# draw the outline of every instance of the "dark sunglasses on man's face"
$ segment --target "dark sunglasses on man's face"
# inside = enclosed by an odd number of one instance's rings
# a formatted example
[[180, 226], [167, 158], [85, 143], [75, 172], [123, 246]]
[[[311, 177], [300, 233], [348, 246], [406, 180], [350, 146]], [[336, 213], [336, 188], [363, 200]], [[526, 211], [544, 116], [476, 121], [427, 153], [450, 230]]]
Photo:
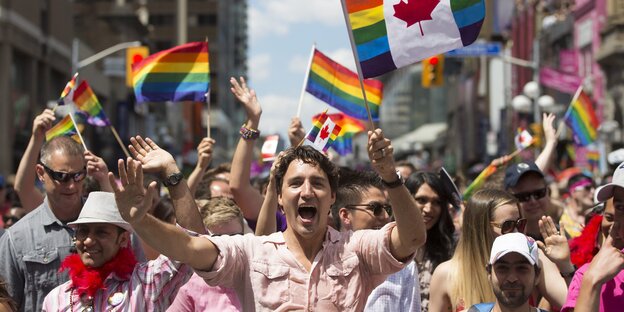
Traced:
[[535, 201], [541, 199], [545, 197], [547, 193], [547, 188], [545, 187], [542, 189], [536, 190], [528, 192], [517, 193], [513, 194], [517, 199], [520, 202], [527, 202], [531, 200], [532, 197]]
[[41, 164], [46, 172], [52, 179], [62, 183], [66, 183], [67, 182], [71, 179], [75, 182], [79, 182], [83, 180], [86, 176], [86, 167], [82, 170], [78, 172], [71, 173], [63, 172], [58, 172], [51, 169], [44, 164], [42, 162]]
[[358, 207], [363, 207], [365, 210], [372, 211], [375, 216], [378, 217], [382, 216], [384, 209], [388, 216], [392, 216], [392, 209], [391, 205], [387, 204], [383, 204], [378, 202], [372, 202], [374, 203], [364, 204], [358, 204], [346, 205], [345, 208], [350, 209], [354, 209], [359, 210], [363, 209]]
[[504, 234], [512, 233], [515, 227], [520, 233], [524, 233], [527, 222], [527, 219], [523, 218], [521, 218], [517, 220], [507, 220], [505, 221], [501, 224], [497, 224], [493, 222], [491, 224], [501, 229], [501, 233]]
[[9, 222], [10, 220], [13, 223], [15, 223], [21, 219], [15, 216], [5, 216], [7, 215], [3, 216], [2, 215], [2, 219], [5, 224]]

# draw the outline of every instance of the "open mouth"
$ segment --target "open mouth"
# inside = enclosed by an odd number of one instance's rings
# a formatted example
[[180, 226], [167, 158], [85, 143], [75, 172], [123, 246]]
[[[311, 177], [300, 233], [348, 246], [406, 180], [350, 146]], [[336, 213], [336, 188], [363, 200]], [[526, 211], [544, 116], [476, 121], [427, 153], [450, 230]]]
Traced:
[[298, 208], [298, 213], [303, 222], [312, 222], [317, 213], [317, 211], [316, 207], [310, 206], [302, 206]]

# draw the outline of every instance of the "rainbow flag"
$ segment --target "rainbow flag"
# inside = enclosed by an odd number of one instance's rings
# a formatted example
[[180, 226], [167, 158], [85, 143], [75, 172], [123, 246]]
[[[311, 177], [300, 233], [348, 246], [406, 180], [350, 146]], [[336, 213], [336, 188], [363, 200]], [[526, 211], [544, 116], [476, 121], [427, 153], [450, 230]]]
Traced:
[[[75, 73], [71, 80], [67, 83], [60, 96], [58, 100], [57, 101], [58, 105], [64, 105], [65, 103], [65, 99], [75, 87], [77, 78], [79, 74]], [[70, 99], [72, 98], [70, 95]]]
[[78, 133], [69, 115], [68, 114], [59, 122], [45, 133], [46, 137], [46, 141], [49, 141], [54, 138], [58, 136], [67, 135], [72, 136]]
[[189, 101], [202, 102], [206, 101], [206, 95], [210, 89], [209, 52], [207, 42], [192, 42], [159, 52], [146, 58], [141, 62], [133, 66], [133, 85], [137, 102]]
[[[306, 88], [306, 91], [323, 101], [350, 116], [361, 119], [368, 119], [368, 115], [366, 109], [358, 77], [356, 73], [337, 63], [319, 51], [315, 50], [310, 68], [309, 77]], [[383, 84], [379, 80], [368, 79], [364, 81], [367, 99], [373, 120], [379, 120], [379, 106], [381, 105]]]
[[599, 123], [592, 105], [590, 97], [583, 91], [581, 86], [577, 92], [564, 116], [565, 123], [573, 130], [575, 144], [585, 146], [593, 142], [597, 136], [597, 130]]
[[485, 16], [485, 0], [455, 0], [451, 1], [427, 0], [395, 1], [385, 0], [342, 0], [345, 17], [352, 33], [352, 43], [360, 64], [364, 78], [374, 77], [385, 73], [414, 63], [434, 55], [439, 54], [469, 45], [477, 39]]
[[328, 149], [337, 138], [341, 131], [341, 127], [332, 121], [324, 111], [314, 123], [313, 121], [313, 126], [306, 137], [306, 141], [307, 141], [316, 149], [323, 152], [327, 152]]
[[493, 165], [490, 165], [484, 169], [473, 181], [465, 190], [463, 194], [463, 200], [468, 200], [470, 197], [474, 192], [482, 187], [487, 179], [489, 177], [497, 171], [497, 167]]
[[111, 124], [107, 117], [98, 100], [95, 94], [90, 87], [86, 80], [83, 80], [74, 92], [74, 102], [79, 110], [86, 112], [88, 115], [87, 123], [95, 126], [102, 127], [110, 126]]
[[[365, 126], [358, 120], [347, 115], [343, 113], [337, 113], [333, 114], [325, 115], [332, 119], [342, 129], [340, 133], [332, 143], [331, 146], [339, 155], [344, 156], [348, 154], [352, 153], [352, 139], [354, 135], [365, 130], [366, 130]], [[317, 123], [315, 122], [322, 117], [322, 114], [318, 114], [312, 117], [313, 124]]]

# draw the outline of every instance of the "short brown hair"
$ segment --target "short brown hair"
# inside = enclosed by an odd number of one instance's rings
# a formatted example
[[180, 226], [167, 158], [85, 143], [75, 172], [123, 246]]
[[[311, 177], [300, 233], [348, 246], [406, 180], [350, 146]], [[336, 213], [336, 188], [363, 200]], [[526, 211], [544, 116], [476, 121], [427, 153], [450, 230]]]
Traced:
[[201, 200], [197, 201], [204, 225], [207, 228], [230, 221], [237, 218], [240, 222], [242, 227], [244, 228], [242, 211], [232, 199], [225, 197], [215, 197], [208, 200]]

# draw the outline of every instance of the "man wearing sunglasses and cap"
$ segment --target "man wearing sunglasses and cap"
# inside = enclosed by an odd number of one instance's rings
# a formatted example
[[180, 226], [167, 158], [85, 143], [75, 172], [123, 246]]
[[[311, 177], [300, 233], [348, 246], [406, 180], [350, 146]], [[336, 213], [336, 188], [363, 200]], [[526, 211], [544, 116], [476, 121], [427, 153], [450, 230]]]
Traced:
[[129, 247], [132, 228], [119, 214], [113, 193], [103, 192], [91, 192], [77, 220], [67, 224], [75, 229], [75, 241], [77, 253], [66, 257], [62, 262], [61, 271], [68, 271], [70, 280], [53, 289], [45, 298], [42, 311], [164, 311], [175, 297], [179, 289], [191, 276], [193, 271], [190, 266], [173, 261], [162, 255], [154, 260], [138, 264], [133, 252]]
[[624, 254], [622, 250], [624, 246], [624, 163], [621, 163], [614, 172], [612, 182], [596, 189], [595, 198], [597, 202], [605, 202], [613, 197], [614, 215], [614, 221], [609, 234], [599, 251], [594, 257], [591, 262], [578, 269], [570, 285], [567, 300], [561, 311], [622, 311], [624, 304]]

